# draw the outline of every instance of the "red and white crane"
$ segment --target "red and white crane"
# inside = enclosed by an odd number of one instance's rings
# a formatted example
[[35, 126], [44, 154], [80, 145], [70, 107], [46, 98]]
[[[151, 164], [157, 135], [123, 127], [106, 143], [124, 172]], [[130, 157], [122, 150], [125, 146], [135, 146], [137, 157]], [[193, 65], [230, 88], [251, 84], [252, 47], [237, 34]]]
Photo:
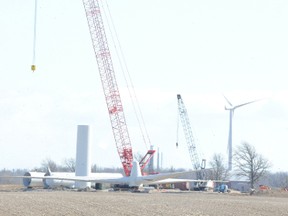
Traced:
[[[133, 159], [132, 145], [131, 144], [122, 104], [118, 87], [113, 66], [111, 55], [108, 44], [108, 42], [101, 13], [99, 2], [98, 0], [83, 0], [83, 3], [85, 10], [89, 28], [95, 55], [97, 62], [103, 89], [110, 118], [113, 133], [118, 153], [126, 176], [130, 175]], [[143, 170], [145, 166], [149, 161], [155, 152], [155, 150], [149, 150], [140, 163], [141, 169]]]

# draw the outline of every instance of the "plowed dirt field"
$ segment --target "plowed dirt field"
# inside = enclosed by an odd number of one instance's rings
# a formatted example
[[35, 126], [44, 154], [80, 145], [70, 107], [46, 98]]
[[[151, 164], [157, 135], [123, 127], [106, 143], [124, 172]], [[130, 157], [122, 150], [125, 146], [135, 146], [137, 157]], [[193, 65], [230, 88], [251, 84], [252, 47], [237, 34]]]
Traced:
[[278, 193], [257, 194], [252, 196], [245, 194], [236, 193], [224, 194], [209, 192], [197, 192], [165, 191], [153, 191], [149, 193], [116, 192], [100, 191], [89, 191], [61, 190], [50, 190], [38, 189], [26, 190], [19, 186], [6, 186], [0, 185], [0, 216], [13, 215], [29, 216], [50, 215], [81, 215], [90, 216], [94, 215], [109, 216], [139, 215], [144, 216], [169, 215], [186, 216], [190, 215], [205, 216], [257, 216], [284, 216], [288, 215], [288, 192]]

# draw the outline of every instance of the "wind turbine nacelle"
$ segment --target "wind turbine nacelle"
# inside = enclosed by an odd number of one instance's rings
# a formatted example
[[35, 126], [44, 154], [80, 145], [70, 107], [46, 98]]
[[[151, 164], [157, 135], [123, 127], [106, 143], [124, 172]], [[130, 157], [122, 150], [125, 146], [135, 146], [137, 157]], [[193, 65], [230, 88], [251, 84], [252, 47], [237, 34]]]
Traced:
[[224, 109], [226, 110], [230, 110], [234, 108], [230, 106], [228, 108], [225, 104]]

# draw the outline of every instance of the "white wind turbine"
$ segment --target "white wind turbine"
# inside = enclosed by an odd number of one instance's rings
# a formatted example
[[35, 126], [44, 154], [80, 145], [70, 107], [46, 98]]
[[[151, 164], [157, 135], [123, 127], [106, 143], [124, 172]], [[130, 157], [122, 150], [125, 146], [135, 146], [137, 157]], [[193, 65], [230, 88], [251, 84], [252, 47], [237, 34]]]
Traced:
[[259, 100], [256, 100], [244, 103], [239, 105], [233, 106], [231, 102], [223, 95], [226, 100], [230, 106], [230, 107], [225, 106], [225, 110], [229, 110], [230, 111], [229, 128], [228, 145], [227, 147], [228, 151], [228, 170], [232, 170], [232, 121], [235, 109], [251, 103], [258, 101]]

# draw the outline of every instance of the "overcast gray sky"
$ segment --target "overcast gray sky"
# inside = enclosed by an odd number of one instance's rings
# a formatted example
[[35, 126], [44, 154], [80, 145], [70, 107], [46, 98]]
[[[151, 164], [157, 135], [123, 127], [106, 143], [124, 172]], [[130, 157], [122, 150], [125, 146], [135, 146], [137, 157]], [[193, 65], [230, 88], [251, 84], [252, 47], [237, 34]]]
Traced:
[[[198, 151], [209, 161], [214, 153], [222, 153], [227, 159], [227, 152], [229, 113], [223, 109], [226, 104], [223, 94], [235, 105], [261, 98], [265, 100], [236, 109], [234, 117], [233, 140], [234, 147], [244, 140], [255, 146], [256, 150], [271, 161], [275, 171], [287, 171], [286, 159], [288, 150], [288, 92], [286, 75], [288, 68], [288, 12], [288, 2], [284, 0], [244, 0], [240, 1], [222, 0], [208, 0], [204, 1], [186, 0], [173, 1], [169, 0], [123, 1], [107, 0], [138, 98], [151, 142], [163, 155], [163, 167], [192, 168], [182, 128], [179, 128], [179, 146], [176, 150], [177, 112], [176, 94], [181, 94], [188, 111]], [[34, 17], [34, 0], [12, 0], [0, 2], [0, 74], [0, 168], [32, 168], [40, 165], [43, 159], [48, 158], [60, 163], [66, 158], [75, 157], [77, 124], [90, 124], [92, 162], [103, 167], [121, 167], [111, 129], [105, 101], [82, 2], [81, 0], [44, 1], [38, 0], [36, 65], [37, 69], [33, 74], [30, 69], [32, 61]], [[133, 113], [125, 82], [115, 59], [115, 70], [134, 152], [144, 153], [146, 149]]]

